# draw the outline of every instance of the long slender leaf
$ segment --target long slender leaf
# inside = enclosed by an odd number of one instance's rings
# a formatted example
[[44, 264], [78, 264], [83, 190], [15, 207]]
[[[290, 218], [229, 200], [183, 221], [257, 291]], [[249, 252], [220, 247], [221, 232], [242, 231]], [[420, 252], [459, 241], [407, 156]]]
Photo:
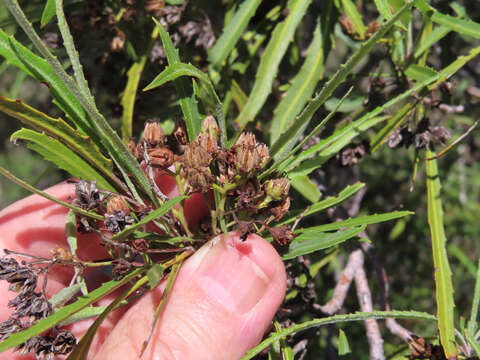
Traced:
[[87, 331], [83, 336], [81, 340], [73, 350], [68, 357], [67, 360], [83, 360], [87, 359], [88, 354], [90, 347], [95, 335], [99, 328], [102, 323], [105, 319], [120, 303], [122, 301], [135, 292], [140, 287], [147, 283], [147, 276], [143, 276], [132, 286], [124, 291], [120, 296], [116, 297], [114, 301], [112, 301], [98, 317], [93, 324], [89, 327]]
[[[328, 208], [336, 205], [342, 202], [346, 199], [352, 196], [364, 187], [366, 185], [363, 183], [355, 183], [357, 184], [350, 185], [345, 188], [336, 196], [331, 196], [310, 206], [303, 214], [304, 218], [305, 217], [312, 215]], [[284, 221], [280, 224], [286, 224], [294, 222], [299, 214], [295, 214], [295, 215]]]
[[270, 144], [274, 143], [283, 132], [290, 126], [312, 95], [318, 82], [322, 77], [324, 70], [324, 55], [322, 47], [322, 35], [320, 29], [320, 24], [315, 29], [312, 41], [307, 51], [307, 55], [303, 64], [300, 70], [293, 79], [291, 85], [274, 111], [274, 117], [271, 123], [270, 132]]
[[468, 331], [472, 334], [475, 332], [478, 327], [477, 322], [478, 313], [480, 302], [480, 260], [478, 261], [476, 279], [472, 304], [471, 315], [468, 324]]
[[[197, 106], [194, 98], [192, 90], [188, 90], [190, 86], [187, 79], [179, 78], [181, 79], [175, 79], [174, 84], [180, 99], [180, 104], [185, 120], [188, 137], [190, 141], [194, 140], [200, 131], [201, 127], [201, 121]], [[155, 19], [153, 19], [158, 29], [165, 51], [169, 65], [173, 65], [180, 62], [178, 52], [175, 48], [167, 32], [159, 22]]]
[[363, 22], [362, 17], [353, 1], [351, 0], [341, 0], [344, 10], [346, 14], [351, 21], [353, 26], [356, 31], [360, 36], [363, 39], [365, 35], [366, 31], [366, 27], [364, 23]]
[[360, 233], [365, 230], [366, 225], [363, 225], [349, 229], [337, 231], [333, 233], [309, 232], [302, 233], [298, 236], [290, 243], [289, 250], [282, 258], [284, 260], [292, 259], [296, 257], [308, 254], [334, 246], [356, 236]]
[[65, 320], [82, 309], [94, 303], [118, 288], [132, 279], [142, 274], [143, 269], [137, 269], [128, 274], [120, 280], [112, 280], [103, 284], [95, 290], [91, 291], [88, 295], [81, 297], [73, 303], [63, 307], [53, 314], [46, 318], [39, 321], [27, 329], [10, 335], [7, 339], [0, 343], [0, 353], [6, 350], [19, 345], [29, 339], [51, 328], [57, 324]]
[[41, 20], [41, 26], [43, 27], [48, 24], [55, 14], [56, 13], [55, 4], [55, 0], [47, 0], [47, 2], [42, 13]]
[[[318, 168], [336, 154], [344, 147], [350, 143], [352, 139], [356, 137], [370, 128], [385, 120], [388, 117], [385, 116], [381, 117], [375, 117], [373, 118], [363, 117], [347, 126], [337, 131], [326, 139], [321, 141], [310, 148], [301, 153], [286, 167], [291, 168], [288, 171], [288, 176], [293, 179], [298, 176], [307, 175]], [[297, 166], [301, 161], [315, 154], [318, 150], [319, 152], [314, 158], [304, 161], [302, 165]]]
[[214, 87], [207, 74], [201, 71], [192, 65], [179, 62], [175, 62], [170, 65], [161, 73], [148, 85], [142, 91], [147, 91], [160, 86], [169, 81], [176, 81], [179, 77], [186, 76], [195, 77], [199, 79], [205, 87], [210, 98], [208, 103], [213, 103], [212, 110], [214, 110], [217, 116], [221, 132], [221, 144], [224, 145], [226, 137], [226, 127], [222, 108], [222, 104], [218, 96], [215, 91]]
[[321, 198], [321, 193], [318, 188], [318, 186], [314, 183], [312, 181], [308, 176], [301, 176], [294, 178], [291, 182], [291, 186], [312, 203], [316, 202]]
[[5, 113], [15, 118], [39, 131], [43, 132], [67, 145], [72, 150], [96, 168], [113, 184], [117, 182], [112, 173], [113, 168], [111, 160], [107, 159], [89, 137], [81, 134], [68, 125], [64, 120], [60, 118], [54, 119], [20, 101], [6, 98], [0, 96], [0, 111]]
[[127, 227], [123, 230], [112, 237], [112, 240], [117, 240], [123, 239], [129, 235], [141, 226], [142, 226], [153, 220], [157, 219], [165, 214], [169, 211], [177, 204], [188, 197], [184, 196], [179, 196], [168, 200], [164, 203], [158, 208], [152, 211], [147, 215], [137, 222], [132, 225]]
[[9, 36], [0, 29], [0, 56], [4, 57], [8, 63], [20, 69], [35, 79], [45, 83], [49, 88], [50, 92], [58, 105], [68, 116], [79, 130], [90, 136], [94, 136], [94, 130], [87, 120], [83, 108], [73, 94], [55, 73], [48, 63], [18, 42], [11, 36]]
[[293, 139], [297, 140], [301, 134], [299, 131], [302, 127], [309, 123], [312, 117], [315, 113], [325, 102], [339, 85], [344, 82], [348, 75], [352, 72], [354, 68], [370, 51], [373, 47], [391, 28], [398, 19], [407, 11], [411, 8], [411, 2], [407, 2], [404, 7], [400, 10], [377, 31], [373, 36], [363, 43], [361, 47], [352, 55], [346, 63], [342, 65], [332, 78], [328, 81], [322, 89], [309, 103], [302, 112], [296, 119], [292, 126], [285, 132], [280, 137], [273, 145], [269, 153], [273, 156], [283, 147], [285, 143], [289, 142]]
[[285, 53], [298, 25], [305, 14], [312, 0], [290, 0], [288, 6], [289, 15], [284, 21], [278, 24], [273, 32], [270, 40], [261, 58], [254, 84], [246, 105], [235, 121], [239, 126], [242, 129], [255, 118], [258, 113], [265, 102], [271, 90], [273, 82], [277, 74], [279, 64]]
[[85, 216], [100, 220], [104, 220], [104, 217], [95, 213], [88, 211], [84, 210], [69, 203], [67, 203], [47, 193], [36, 188], [22, 180], [18, 178], [14, 175], [4, 168], [0, 166], [0, 174], [4, 176], [13, 182], [27, 190], [31, 192], [39, 195], [58, 204], [68, 208], [75, 211], [75, 212]]
[[117, 133], [113, 130], [104, 117], [100, 114], [93, 101], [81, 91], [77, 85], [73, 80], [66, 72], [56, 57], [54, 57], [35, 31], [18, 4], [15, 0], [4, 0], [5, 4], [32, 42], [54, 71], [57, 76], [77, 99], [88, 114], [92, 120], [89, 125], [93, 128], [92, 134], [87, 133], [95, 143], [98, 138], [108, 151], [111, 157], [121, 169], [122, 173], [130, 174], [137, 182], [145, 193], [148, 195], [155, 205], [159, 205], [159, 201], [152, 191], [151, 186], [147, 178], [139, 164], [119, 137]]
[[432, 315], [427, 313], [411, 311], [376, 311], [369, 313], [365, 313], [359, 312], [351, 314], [337, 315], [319, 319], [315, 319], [301, 323], [274, 333], [254, 348], [252, 349], [243, 357], [239, 360], [247, 360], [251, 359], [275, 342], [289, 335], [315, 327], [342, 322], [361, 321], [369, 319], [383, 319], [387, 318], [406, 319], [411, 319], [433, 321], [437, 319]]
[[389, 119], [388, 123], [371, 139], [370, 145], [371, 153], [373, 153], [387, 140], [391, 133], [401, 125], [413, 110], [413, 104], [407, 103]]
[[[446, 358], [456, 357], [455, 331], [454, 324], [454, 310], [453, 288], [451, 276], [451, 272], [446, 249], [446, 238], [444, 229], [442, 203], [440, 190], [441, 186], [436, 159], [426, 161], [428, 209], [428, 221], [431, 235], [434, 266], [434, 270], [436, 293], [437, 315], [440, 340], [444, 350]], [[431, 158], [436, 155], [428, 148], [426, 154], [427, 158]]]
[[248, 24], [249, 20], [252, 18], [261, 2], [261, 0], [244, 0], [233, 17], [223, 29], [222, 34], [213, 47], [209, 49], [208, 56], [210, 62], [213, 66], [218, 67], [221, 65], [230, 53], [239, 39], [242, 33]]
[[81, 158], [66, 146], [61, 143], [57, 140], [51, 138], [44, 134], [28, 129], [22, 128], [24, 129], [19, 130], [11, 135], [11, 140], [23, 139], [27, 141], [27, 146], [40, 154], [47, 160], [55, 164], [60, 168], [65, 170], [75, 177], [88, 180], [95, 181], [100, 188], [111, 191], [115, 191], [115, 190], [104, 177], [100, 174]]
[[395, 211], [393, 212], [365, 216], [361, 216], [354, 218], [350, 218], [346, 220], [342, 221], [333, 222], [328, 224], [305, 228], [300, 229], [296, 230], [297, 233], [318, 232], [322, 232], [336, 230], [341, 228], [348, 227], [363, 225], [373, 224], [387, 221], [395, 219], [414, 214], [414, 212], [408, 211]]

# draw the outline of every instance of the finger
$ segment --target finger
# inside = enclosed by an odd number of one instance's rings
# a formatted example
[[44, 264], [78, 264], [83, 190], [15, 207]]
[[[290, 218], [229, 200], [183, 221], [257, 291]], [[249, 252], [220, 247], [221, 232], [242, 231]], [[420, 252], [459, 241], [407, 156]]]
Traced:
[[[228, 237], [220, 236], [211, 241], [191, 257], [182, 267], [142, 359], [238, 359], [260, 341], [285, 295], [286, 283], [286, 275], [283, 263], [277, 252], [268, 242], [256, 235], [250, 235], [244, 243], [236, 233], [231, 233]], [[161, 291], [157, 289], [142, 297], [122, 318], [94, 358], [105, 360], [122, 358], [129, 359], [138, 359], [142, 343], [148, 336], [155, 309], [161, 297]]]

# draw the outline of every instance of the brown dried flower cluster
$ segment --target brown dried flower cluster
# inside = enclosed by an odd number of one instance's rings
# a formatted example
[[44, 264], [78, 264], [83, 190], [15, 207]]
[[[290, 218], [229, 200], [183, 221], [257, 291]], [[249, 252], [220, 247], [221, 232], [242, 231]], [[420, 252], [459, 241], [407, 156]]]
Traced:
[[[45, 318], [52, 313], [52, 307], [43, 291], [39, 293], [35, 291], [37, 284], [37, 275], [31, 267], [20, 265], [14, 258], [4, 258], [0, 260], [0, 280], [4, 280], [10, 283], [9, 290], [19, 293], [16, 297], [8, 302], [8, 306], [14, 309], [10, 318], [0, 324], [0, 340], [4, 340], [14, 333], [24, 330], [34, 324], [37, 320]], [[56, 355], [64, 355], [70, 352], [76, 344], [76, 339], [73, 334], [68, 331], [54, 328], [48, 334], [36, 336], [16, 347], [16, 350], [23, 354], [32, 353], [36, 355], [37, 359], [44, 360], [53, 360]]]

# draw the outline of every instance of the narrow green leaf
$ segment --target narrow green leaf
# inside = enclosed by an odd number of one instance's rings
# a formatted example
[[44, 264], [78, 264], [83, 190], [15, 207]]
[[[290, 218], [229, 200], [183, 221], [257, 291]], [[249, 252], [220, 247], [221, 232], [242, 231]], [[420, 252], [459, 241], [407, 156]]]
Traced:
[[0, 111], [5, 113], [15, 118], [39, 131], [43, 132], [67, 145], [70, 149], [87, 161], [102, 173], [102, 175], [106, 178], [113, 184], [118, 183], [117, 179], [113, 175], [113, 168], [111, 160], [107, 159], [89, 137], [81, 134], [71, 127], [63, 119], [59, 118], [55, 119], [35, 109], [20, 101], [6, 98], [0, 96]]
[[[307, 175], [322, 165], [332, 157], [336, 155], [339, 151], [351, 142], [351, 140], [372, 127], [387, 119], [387, 115], [382, 117], [375, 117], [373, 118], [363, 117], [355, 121], [341, 129], [334, 132], [332, 135], [316, 144], [309, 149], [304, 151], [297, 156], [287, 168], [291, 169], [287, 171], [289, 178], [293, 179], [299, 176]], [[319, 152], [314, 158], [304, 161], [301, 165], [297, 165], [302, 161]]]
[[41, 27], [43, 27], [49, 23], [55, 14], [56, 13], [55, 6], [55, 0], [47, 0], [46, 4], [42, 13], [41, 19], [40, 24], [41, 22]]
[[70, 251], [74, 257], [76, 256], [76, 252], [78, 247], [77, 240], [77, 223], [75, 214], [73, 210], [70, 210], [67, 215], [65, 226], [65, 233], [67, 238], [67, 242], [69, 246], [70, 250]]
[[105, 309], [95, 321], [88, 329], [86, 333], [83, 336], [80, 342], [75, 346], [73, 350], [68, 357], [67, 360], [83, 360], [87, 359], [90, 347], [94, 337], [100, 326], [105, 319], [120, 303], [122, 301], [132, 294], [138, 289], [142, 286], [147, 283], [147, 275], [138, 280], [135, 284], [126, 290], [106, 307]]
[[[145, 174], [137, 161], [115, 131], [111, 127], [103, 116], [100, 114], [93, 101], [84, 91], [80, 88], [66, 72], [57, 58], [53, 56], [34, 29], [26, 17], [16, 0], [4, 0], [5, 4], [20, 26], [25, 32], [36, 48], [47, 61], [56, 75], [60, 80], [77, 99], [88, 114], [92, 120], [89, 121], [92, 131], [87, 133], [97, 145], [102, 144], [108, 150], [111, 157], [119, 168], [121, 172], [127, 176], [131, 175], [135, 179], [142, 189], [150, 198], [155, 205], [159, 205], [159, 201], [152, 191], [151, 186]], [[128, 183], [130, 180], [127, 178], [124, 180]]]
[[127, 83], [123, 94], [121, 100], [121, 104], [123, 108], [122, 117], [122, 122], [121, 131], [123, 139], [127, 140], [132, 137], [132, 130], [134, 107], [136, 97], [141, 76], [147, 60], [147, 56], [143, 56], [140, 60], [132, 64], [130, 68], [127, 73]]
[[[193, 141], [197, 136], [201, 128], [201, 121], [197, 106], [192, 91], [187, 79], [179, 78], [181, 79], [175, 79], [174, 84], [180, 99], [180, 104], [185, 120], [188, 137], [190, 141]], [[173, 65], [180, 62], [178, 52], [175, 48], [167, 32], [159, 22], [154, 17], [153, 19], [158, 29], [165, 51], [169, 65]]]
[[342, 2], [343, 8], [346, 14], [351, 21], [353, 26], [356, 31], [360, 36], [363, 39], [365, 35], [366, 31], [366, 27], [364, 23], [363, 22], [362, 17], [357, 8], [355, 4], [352, 0], [341, 0]]
[[289, 14], [285, 20], [277, 25], [272, 34], [269, 42], [261, 58], [254, 84], [246, 105], [235, 121], [242, 130], [250, 121], [251, 123], [262, 107], [271, 91], [273, 83], [278, 71], [280, 63], [294, 35], [296, 28], [303, 18], [312, 0], [290, 0], [288, 4], [288, 10]]
[[478, 261], [476, 279], [472, 304], [471, 315], [468, 324], [468, 330], [472, 335], [476, 331], [478, 327], [477, 322], [478, 313], [480, 302], [480, 260]]
[[411, 103], [407, 103], [389, 119], [388, 123], [372, 138], [370, 144], [371, 154], [378, 150], [379, 147], [382, 146], [394, 130], [398, 128], [407, 118], [413, 110], [414, 108]]
[[163, 279], [165, 270], [166, 268], [162, 264], [158, 263], [152, 265], [152, 267], [148, 269], [147, 273], [148, 281], [150, 288], [151, 289], [155, 288], [162, 279]]
[[115, 191], [108, 181], [87, 163], [66, 146], [54, 139], [44, 134], [24, 128], [17, 131], [11, 135], [11, 140], [21, 139], [28, 141], [27, 144], [28, 148], [37, 152], [43, 156], [47, 160], [55, 164], [60, 168], [68, 172], [75, 177], [92, 181], [96, 181], [99, 188], [111, 191]]
[[89, 319], [93, 317], [96, 317], [100, 315], [104, 312], [107, 307], [108, 306], [89, 306], [85, 308], [84, 308], [71, 316], [67, 319], [59, 323], [59, 326], [64, 326], [75, 323], [82, 320]]
[[431, 21], [446, 27], [451, 30], [461, 34], [466, 35], [480, 40], [480, 24], [473, 21], [457, 18], [449, 15], [443, 14], [435, 10], [430, 17]]
[[226, 135], [226, 129], [225, 120], [223, 115], [222, 104], [218, 96], [215, 91], [214, 87], [207, 74], [201, 71], [192, 65], [179, 62], [177, 62], [170, 65], [161, 73], [148, 85], [142, 91], [147, 91], [160, 86], [169, 81], [176, 81], [179, 77], [186, 76], [194, 77], [200, 80], [207, 92], [210, 101], [205, 101], [206, 108], [211, 108], [216, 114], [220, 129], [221, 145], [225, 145]]
[[290, 127], [295, 118], [301, 111], [311, 97], [319, 80], [321, 79], [324, 69], [324, 55], [322, 47], [322, 36], [319, 24], [315, 29], [312, 41], [307, 51], [307, 55], [303, 64], [300, 70], [293, 79], [291, 85], [274, 111], [274, 117], [271, 123], [270, 130], [270, 143], [273, 144], [285, 130]]
[[117, 241], [125, 238], [132, 233], [141, 226], [142, 226], [153, 220], [155, 220], [164, 215], [168, 212], [176, 205], [183, 200], [187, 198], [187, 196], [179, 196], [169, 200], [164, 203], [158, 208], [152, 211], [147, 215], [142, 218], [141, 220], [134, 224], [125, 228], [125, 229], [111, 237], [113, 240]]
[[392, 11], [389, 4], [387, 0], [374, 0], [376, 6], [379, 12], [384, 18], [388, 20], [389, 19], [393, 16]]
[[57, 293], [50, 298], [49, 301], [52, 307], [55, 308], [63, 306], [66, 302], [70, 301], [80, 290], [81, 286], [80, 284], [75, 284], [70, 286], [63, 288]]
[[325, 102], [332, 94], [337, 87], [344, 82], [348, 75], [352, 72], [354, 68], [370, 51], [373, 47], [391, 28], [400, 17], [403, 14], [411, 8], [411, 2], [407, 2], [407, 4], [400, 10], [377, 31], [373, 36], [363, 43], [361, 47], [353, 54], [345, 64], [341, 65], [340, 69], [335, 74], [325, 85], [322, 89], [309, 103], [288, 130], [283, 133], [280, 137], [273, 145], [270, 150], [270, 155], [274, 156], [285, 144], [291, 142], [294, 138], [296, 142], [301, 134], [300, 129], [309, 123], [315, 113]]
[[338, 355], [342, 356], [343, 355], [347, 355], [347, 354], [351, 353], [350, 347], [349, 344], [347, 337], [345, 333], [342, 329], [339, 330], [338, 343]]
[[0, 29], [0, 56], [4, 57], [8, 63], [20, 69], [35, 79], [46, 84], [49, 88], [50, 92], [58, 105], [68, 116], [79, 130], [90, 136], [94, 136], [94, 130], [87, 120], [83, 108], [72, 93], [60, 79], [46, 61], [35, 54]]
[[27, 329], [10, 335], [7, 339], [0, 343], [0, 353], [6, 350], [19, 345], [29, 339], [44, 332], [59, 323], [65, 320], [82, 309], [92, 304], [118, 288], [132, 279], [142, 274], [143, 269], [137, 269], [128, 274], [121, 280], [112, 280], [103, 284], [95, 290], [91, 291], [88, 295], [81, 297], [73, 303], [63, 307], [53, 314], [48, 317], [37, 322]]
[[437, 73], [434, 69], [433, 69], [427, 66], [424, 66], [416, 64], [410, 64], [412, 65], [408, 66], [404, 73], [407, 77], [418, 82], [422, 82], [438, 74]]
[[[331, 196], [310, 206], [304, 213], [303, 216], [306, 217], [314, 214], [343, 202], [346, 199], [352, 196], [364, 187], [366, 185], [363, 183], [356, 183], [346, 187], [336, 196]], [[294, 215], [288, 219], [282, 222], [281, 225], [291, 223], [295, 221], [298, 214], [294, 214]]]
[[255, 13], [262, 0], [246, 0], [242, 2], [237, 11], [232, 18], [224, 28], [220, 37], [216, 42], [213, 47], [208, 50], [208, 58], [211, 64], [216, 67], [220, 67], [235, 46], [245, 28], [247, 27], [248, 23]]
[[63, 39], [63, 43], [73, 68], [74, 76], [77, 85], [80, 92], [83, 96], [90, 104], [92, 108], [96, 109], [94, 99], [89, 89], [88, 84], [84, 76], [83, 72], [83, 68], [81, 64], [80, 65], [79, 55], [75, 48], [74, 41], [69, 29], [65, 16], [63, 9], [63, 0], [55, 0], [56, 13], [58, 22], [58, 26], [60, 30]]
[[307, 176], [300, 176], [292, 179], [291, 184], [294, 189], [298, 191], [298, 192], [312, 203], [316, 202], [321, 198], [321, 193], [318, 189], [318, 186], [313, 183], [311, 179]]
[[437, 26], [424, 40], [415, 50], [414, 54], [414, 58], [417, 59], [427, 50], [432, 46], [437, 43], [451, 31], [448, 27], [444, 26]]
[[231, 86], [232, 97], [236, 105], [239, 112], [241, 112], [246, 104], [248, 100], [248, 97], [243, 91], [239, 85], [235, 80], [236, 79], [232, 79], [232, 88]]
[[361, 216], [341, 221], [334, 222], [322, 225], [307, 228], [297, 229], [296, 232], [298, 233], [317, 232], [321, 232], [330, 231], [353, 226], [374, 224], [392, 220], [395, 219], [414, 214], [414, 212], [408, 211], [395, 211], [389, 213]]
[[248, 351], [248, 353], [239, 360], [247, 360], [251, 359], [275, 342], [290, 335], [298, 332], [307, 330], [314, 327], [336, 323], [356, 321], [363, 321], [369, 319], [384, 319], [388, 318], [405, 319], [411, 319], [432, 321], [436, 321], [435, 316], [424, 312], [406, 311], [397, 311], [376, 311], [368, 313], [357, 312], [357, 313], [341, 315], [336, 315], [319, 319], [315, 319], [301, 323], [274, 333], [254, 348]]
[[4, 168], [0, 166], [0, 174], [4, 176], [13, 182], [31, 192], [39, 195], [58, 204], [73, 210], [77, 213], [81, 214], [81, 215], [89, 217], [100, 220], [104, 220], [104, 217], [95, 213], [88, 211], [82, 209], [71, 204], [65, 202], [47, 193], [36, 188], [22, 180], [18, 178], [14, 175]]
[[337, 231], [333, 233], [309, 232], [303, 233], [299, 235], [290, 243], [289, 250], [286, 254], [282, 256], [283, 260], [293, 259], [299, 256], [305, 255], [337, 245], [356, 236], [360, 233], [365, 230], [365, 225], [356, 227], [345, 230]]
[[[437, 160], [426, 160], [428, 221], [431, 235], [434, 266], [434, 272], [436, 292], [437, 315], [440, 340], [444, 350], [446, 358], [456, 357], [456, 350], [454, 320], [454, 309], [453, 288], [451, 276], [451, 272], [446, 249], [446, 238], [444, 230], [442, 200], [440, 190], [441, 186], [437, 164]], [[427, 159], [432, 158], [436, 154], [427, 148], [426, 155]]]

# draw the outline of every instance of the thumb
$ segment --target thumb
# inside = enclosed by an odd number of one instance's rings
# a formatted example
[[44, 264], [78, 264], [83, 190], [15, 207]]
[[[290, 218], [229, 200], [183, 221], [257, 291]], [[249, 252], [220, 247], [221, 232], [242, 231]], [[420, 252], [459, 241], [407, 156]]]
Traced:
[[[269, 243], [257, 235], [251, 235], [243, 242], [236, 233], [230, 233], [228, 237], [219, 236], [208, 243], [187, 260], [180, 271], [142, 359], [146, 360], [155, 359], [238, 359], [259, 342], [284, 298], [286, 286], [286, 274], [281, 258]], [[120, 357], [126, 359], [138, 359], [142, 343], [148, 336], [153, 318], [153, 314], [161, 296], [160, 290], [158, 289], [142, 297], [121, 319], [96, 355], [95, 359], [116, 360]]]

